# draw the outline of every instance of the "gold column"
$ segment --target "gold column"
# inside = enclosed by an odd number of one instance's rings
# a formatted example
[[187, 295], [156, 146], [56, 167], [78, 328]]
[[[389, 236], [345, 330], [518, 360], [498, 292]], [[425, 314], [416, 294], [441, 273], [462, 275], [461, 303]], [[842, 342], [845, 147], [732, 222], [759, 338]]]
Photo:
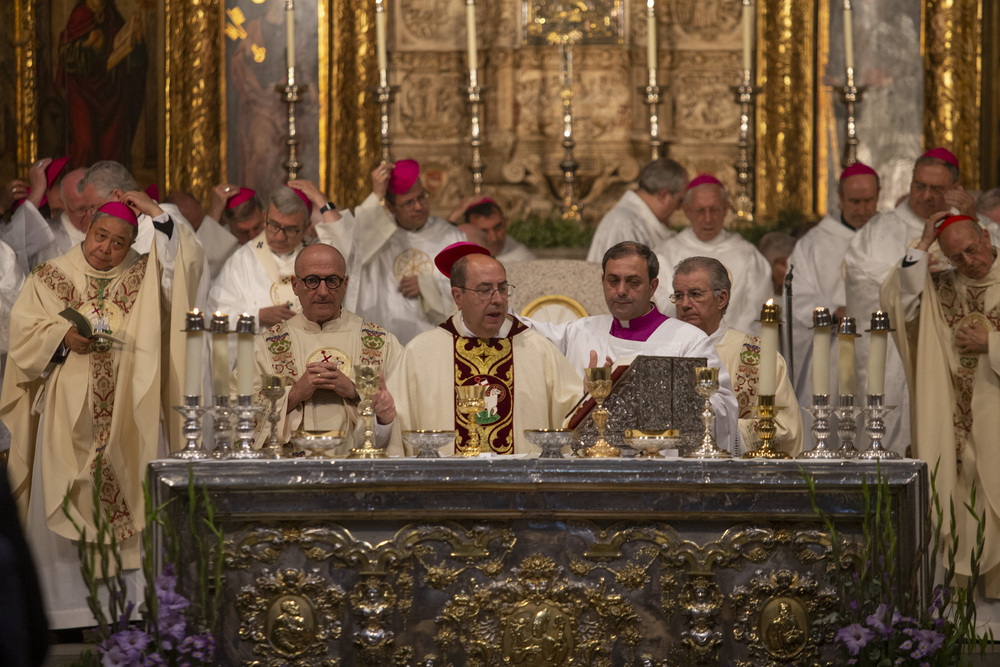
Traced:
[[983, 0], [925, 0], [922, 4], [922, 23], [921, 48], [924, 59], [924, 92], [925, 100], [923, 130], [925, 147], [944, 146], [950, 148], [958, 157], [963, 184], [968, 187], [980, 187], [980, 114], [982, 95], [982, 36]]
[[[325, 81], [328, 92], [328, 113], [321, 116], [321, 137], [325, 137], [321, 160], [329, 169], [326, 179], [327, 191], [335, 202], [343, 206], [359, 204], [371, 191], [370, 173], [380, 158], [377, 104], [375, 89], [377, 82], [377, 68], [375, 46], [375, 14], [373, 2], [355, 3], [345, 0], [333, 0], [330, 19], [328, 79], [321, 79], [321, 92]], [[393, 19], [390, 15], [388, 33], [392, 32]], [[325, 121], [328, 126], [324, 133], [322, 125]]]
[[35, 21], [34, 1], [30, 0], [18, 0], [14, 8], [13, 15], [15, 30], [14, 41], [14, 54], [16, 70], [16, 83], [17, 143], [17, 176], [26, 177], [29, 166], [36, 160], [38, 145], [38, 114], [36, 56]]
[[186, 0], [164, 0], [164, 131], [163, 144], [164, 166], [164, 193], [177, 189], [191, 192], [196, 199], [208, 201], [210, 189], [222, 179], [224, 153], [221, 128], [224, 121], [223, 79], [219, 68], [223, 58], [221, 39], [222, 5], [221, 0], [204, 0], [199, 3]]
[[814, 49], [816, 34], [815, 16], [816, 0], [763, 0], [758, 3], [757, 30], [757, 57], [758, 84], [757, 111], [756, 218], [762, 222], [774, 220], [781, 210], [793, 210], [808, 214], [814, 212], [814, 170], [815, 64]]

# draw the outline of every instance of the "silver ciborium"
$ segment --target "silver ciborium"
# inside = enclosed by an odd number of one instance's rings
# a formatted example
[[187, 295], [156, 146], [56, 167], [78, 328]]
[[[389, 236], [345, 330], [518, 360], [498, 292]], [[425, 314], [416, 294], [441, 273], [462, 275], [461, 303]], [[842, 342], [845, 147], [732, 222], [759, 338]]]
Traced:
[[402, 432], [402, 438], [405, 445], [409, 448], [417, 451], [415, 458], [441, 458], [439, 451], [442, 447], [448, 446], [455, 447], [456, 430], [412, 430]]
[[731, 453], [717, 447], [711, 429], [715, 414], [711, 404], [711, 397], [719, 390], [718, 368], [710, 367], [695, 367], [695, 391], [704, 398], [704, 406], [701, 416], [704, 427], [704, 433], [701, 445], [696, 449], [684, 454], [685, 458], [710, 459], [718, 459], [731, 458]]
[[574, 431], [567, 429], [526, 429], [523, 434], [527, 440], [541, 449], [540, 458], [554, 458], [559, 459], [563, 458], [562, 449], [573, 444], [578, 439]]

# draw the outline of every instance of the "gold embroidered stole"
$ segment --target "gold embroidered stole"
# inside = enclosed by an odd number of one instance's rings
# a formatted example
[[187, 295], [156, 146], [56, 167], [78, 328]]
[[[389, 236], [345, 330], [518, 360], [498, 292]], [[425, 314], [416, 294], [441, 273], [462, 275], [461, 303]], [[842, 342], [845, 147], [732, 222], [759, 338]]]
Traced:
[[459, 454], [467, 441], [473, 423], [478, 426], [482, 443], [487, 443], [493, 452], [499, 454], [511, 454], [514, 446], [513, 402], [514, 394], [513, 336], [526, 330], [526, 326], [515, 320], [507, 337], [490, 339], [468, 338], [459, 335], [450, 318], [439, 326], [453, 335], [455, 348], [454, 356], [455, 386], [465, 386], [479, 384], [486, 385], [486, 408], [471, 417], [458, 412], [457, 395], [451, 398], [455, 403], [455, 426], [459, 436], [456, 441], [456, 448]]
[[760, 340], [754, 336], [746, 335], [741, 344], [738, 360], [737, 371], [732, 379], [739, 409], [738, 415], [740, 419], [754, 418], [754, 410], [758, 386], [758, 372], [760, 357]]

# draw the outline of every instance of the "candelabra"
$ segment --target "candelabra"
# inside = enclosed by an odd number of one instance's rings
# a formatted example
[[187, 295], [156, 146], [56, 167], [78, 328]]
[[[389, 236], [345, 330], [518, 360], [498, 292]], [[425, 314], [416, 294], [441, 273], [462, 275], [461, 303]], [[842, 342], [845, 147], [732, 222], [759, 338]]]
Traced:
[[205, 412], [205, 408], [199, 405], [199, 395], [186, 395], [184, 399], [184, 405], [173, 408], [184, 416], [184, 423], [182, 429], [182, 433], [186, 443], [184, 448], [170, 455], [174, 458], [188, 460], [207, 459], [207, 454], [200, 449], [198, 443], [202, 431], [201, 422], [201, 416]]
[[567, 36], [560, 44], [560, 54], [562, 63], [560, 96], [562, 100], [563, 137], [562, 144], [564, 151], [564, 156], [560, 166], [563, 173], [564, 185], [563, 208], [562, 219], [580, 221], [580, 210], [575, 191], [575, 174], [579, 165], [574, 156], [575, 141], [573, 137], [572, 85], [573, 77], [573, 71], [572, 67], [573, 59], [572, 43]]
[[[288, 103], [288, 138], [286, 142], [288, 149], [288, 160], [282, 164], [286, 169], [289, 179], [295, 179], [303, 165], [299, 162], [297, 153], [299, 141], [297, 135], [295, 106], [301, 99], [301, 95], [309, 89], [307, 85], [297, 85], [295, 81], [295, 66], [290, 64], [287, 69], [287, 82], [283, 84], [276, 84], [275, 89], [284, 95], [283, 99]], [[286, 7], [290, 12], [294, 5], [294, 0], [286, 0]]]
[[470, 168], [472, 173], [474, 194], [480, 194], [482, 190], [484, 166], [481, 157], [481, 149], [482, 143], [480, 117], [481, 89], [478, 82], [478, 70], [472, 67], [469, 72], [469, 85], [466, 90], [468, 102], [470, 106], [471, 128], [470, 143], [472, 150], [472, 162]]
[[749, 225], [753, 223], [754, 202], [754, 177], [752, 171], [753, 166], [750, 133], [753, 114], [754, 100], [756, 93], [752, 80], [751, 69], [744, 69], [743, 80], [740, 85], [732, 88], [736, 95], [736, 100], [740, 106], [740, 124], [738, 146], [738, 158], [734, 166], [736, 170], [738, 191], [735, 200], [735, 206], [737, 217], [743, 225]]
[[659, 129], [658, 106], [660, 102], [660, 94], [661, 90], [657, 82], [657, 68], [649, 68], [649, 80], [647, 86], [638, 88], [640, 92], [645, 94], [645, 102], [649, 107], [649, 140], [651, 159], [656, 161], [660, 156], [663, 143], [659, 136]]
[[846, 67], [847, 77], [846, 84], [841, 90], [841, 101], [846, 105], [846, 141], [844, 159], [844, 167], [848, 166], [857, 162], [857, 151], [858, 141], [856, 131], [856, 105], [861, 102], [865, 86], [855, 86], [854, 67]]
[[811, 433], [816, 443], [815, 447], [811, 450], [800, 454], [798, 458], [803, 459], [831, 459], [839, 457], [838, 453], [829, 449], [826, 442], [831, 432], [829, 417], [835, 410], [829, 405], [829, 394], [813, 394], [813, 404], [805, 408], [814, 418], [811, 429]]
[[252, 395], [237, 395], [237, 404], [233, 411], [237, 414], [236, 439], [232, 452], [229, 457], [230, 459], [247, 460], [264, 458], [263, 452], [253, 449], [255, 428], [254, 421], [256, 415], [263, 409], [259, 406], [252, 405]]

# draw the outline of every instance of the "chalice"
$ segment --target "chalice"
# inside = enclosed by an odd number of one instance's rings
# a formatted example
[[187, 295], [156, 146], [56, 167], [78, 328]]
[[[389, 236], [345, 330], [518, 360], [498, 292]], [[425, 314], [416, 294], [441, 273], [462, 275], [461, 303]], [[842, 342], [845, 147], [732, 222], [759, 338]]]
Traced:
[[379, 389], [379, 367], [372, 365], [359, 365], [354, 368], [356, 389], [361, 399], [359, 409], [363, 430], [364, 438], [361, 448], [352, 448], [350, 458], [371, 459], [388, 457], [385, 450], [376, 447], [374, 441], [374, 430], [375, 414], [372, 399]]
[[719, 390], [718, 368], [712, 367], [695, 367], [695, 391], [704, 398], [704, 405], [701, 417], [704, 427], [704, 433], [701, 445], [696, 449], [685, 454], [684, 458], [713, 459], [731, 458], [730, 452], [717, 448], [711, 429], [712, 423], [715, 418], [715, 414], [711, 404], [711, 397]]
[[267, 412], [270, 429], [268, 440], [264, 448], [266, 458], [280, 459], [285, 457], [277, 434], [277, 425], [280, 419], [276, 406], [277, 402], [284, 394], [284, 378], [274, 375], [262, 374], [262, 394], [269, 403]]
[[584, 456], [591, 458], [605, 458], [620, 457], [619, 449], [609, 444], [604, 436], [610, 413], [603, 405], [606, 398], [610, 395], [612, 387], [611, 374], [611, 367], [607, 366], [585, 369], [585, 386], [587, 390], [595, 400], [597, 406], [592, 413], [592, 418], [598, 432], [598, 438], [594, 445], [584, 450]]
[[465, 456], [476, 456], [483, 452], [480, 439], [479, 428], [475, 418], [477, 414], [485, 409], [485, 394], [486, 386], [477, 384], [455, 387], [458, 396], [457, 408], [460, 413], [467, 416], [468, 424], [468, 435], [464, 444], [459, 447], [459, 453]]

